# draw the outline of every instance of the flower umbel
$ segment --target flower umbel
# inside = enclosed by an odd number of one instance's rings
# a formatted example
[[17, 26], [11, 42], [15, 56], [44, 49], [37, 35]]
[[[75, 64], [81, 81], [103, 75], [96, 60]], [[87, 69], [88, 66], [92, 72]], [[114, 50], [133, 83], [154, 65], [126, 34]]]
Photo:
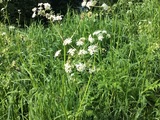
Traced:
[[82, 46], [84, 43], [85, 38], [83, 37], [79, 39], [76, 43], [77, 46]]
[[101, 7], [104, 9], [102, 10], [108, 10], [108, 5], [104, 3], [103, 3]]
[[60, 55], [61, 51], [62, 50], [58, 50], [58, 52], [57, 50], [54, 56], [54, 57], [58, 57]]
[[71, 38], [68, 38], [64, 40], [63, 44], [64, 46], [67, 45], [71, 44], [72, 40]]
[[88, 52], [89, 50], [90, 55], [92, 55], [97, 52], [98, 52], [98, 48], [97, 45], [92, 45], [88, 47]]
[[65, 68], [65, 72], [67, 73], [71, 73], [72, 71], [72, 67], [68, 61], [67, 60], [67, 64], [66, 62], [64, 66]]
[[88, 41], [91, 43], [95, 42], [94, 41], [94, 39], [91, 34], [90, 34], [88, 38]]
[[36, 9], [36, 7], [32, 9], [33, 15], [32, 13], [32, 18], [36, 18], [34, 17], [39, 16], [44, 17], [53, 22], [62, 20], [62, 15], [57, 15], [53, 14], [54, 12], [53, 10], [52, 12], [51, 5], [48, 3], [38, 3], [38, 7]]
[[49, 3], [45, 3], [43, 4], [45, 9], [46, 10], [51, 10], [51, 5]]
[[76, 49], [74, 48], [70, 48], [67, 53], [71, 55], [72, 57], [75, 53]]
[[85, 70], [86, 66], [86, 65], [82, 63], [77, 63], [79, 64], [75, 64], [77, 71], [82, 72]]
[[88, 53], [86, 50], [82, 49], [83, 50], [79, 50], [78, 55], [84, 55]]

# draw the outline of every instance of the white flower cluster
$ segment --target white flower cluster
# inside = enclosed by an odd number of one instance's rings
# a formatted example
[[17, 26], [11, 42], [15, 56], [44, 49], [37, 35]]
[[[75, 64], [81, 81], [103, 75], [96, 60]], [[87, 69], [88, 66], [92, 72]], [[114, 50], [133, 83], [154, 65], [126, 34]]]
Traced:
[[54, 22], [55, 21], [61, 21], [62, 19], [62, 15], [56, 15], [52, 14], [54, 13], [51, 8], [51, 5], [48, 3], [40, 3], [37, 5], [39, 6], [32, 9], [33, 15], [32, 13], [32, 18], [35, 18], [37, 16], [41, 16], [47, 18], [49, 20]]
[[[63, 42], [63, 46], [66, 47], [66, 53], [67, 59], [65, 64], [64, 65], [64, 69], [66, 73], [71, 74], [74, 70], [75, 69], [79, 72], [88, 71], [90, 74], [96, 72], [96, 66], [93, 64], [94, 62], [95, 61], [91, 59], [95, 58], [91, 56], [96, 56], [99, 52], [100, 49], [102, 49], [98, 41], [102, 42], [103, 40], [108, 38], [108, 39], [112, 36], [105, 30], [96, 30], [96, 31], [89, 35], [88, 38], [83, 37], [79, 38], [74, 44], [74, 40], [71, 39], [73, 38], [66, 38]], [[59, 56], [61, 51], [62, 50], [57, 50], [59, 51], [56, 51], [54, 56], [55, 58]], [[82, 58], [86, 58], [90, 60], [86, 61], [84, 61], [86, 60]]]
[[2, 32], [1, 35], [4, 36], [6, 35], [6, 32]]
[[83, 2], [81, 4], [82, 7], [87, 7], [89, 9], [94, 6], [96, 5], [97, 1], [95, 0], [91, 0], [87, 2], [87, 0], [83, 0]]
[[[89, 0], [87, 3], [87, 0], [83, 0], [83, 2], [81, 4], [82, 7], [88, 7], [86, 8], [91, 9], [91, 7], [96, 7], [94, 6], [98, 3], [97, 2], [96, 0]], [[108, 10], [109, 6], [105, 3], [104, 2], [101, 6], [97, 6], [104, 9], [102, 10]]]

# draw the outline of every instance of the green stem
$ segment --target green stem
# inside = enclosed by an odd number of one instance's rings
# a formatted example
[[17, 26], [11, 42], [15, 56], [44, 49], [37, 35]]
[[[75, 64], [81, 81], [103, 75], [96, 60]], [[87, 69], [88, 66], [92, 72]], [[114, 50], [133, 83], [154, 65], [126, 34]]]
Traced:
[[[82, 99], [80, 102], [80, 104], [76, 113], [76, 118], [78, 115], [80, 110], [85, 99], [87, 95], [87, 92], [89, 88], [89, 86], [91, 82], [92, 75], [90, 74], [88, 82]], [[77, 118], [75, 119], [77, 120]]]
[[66, 62], [66, 46], [64, 44], [64, 65]]

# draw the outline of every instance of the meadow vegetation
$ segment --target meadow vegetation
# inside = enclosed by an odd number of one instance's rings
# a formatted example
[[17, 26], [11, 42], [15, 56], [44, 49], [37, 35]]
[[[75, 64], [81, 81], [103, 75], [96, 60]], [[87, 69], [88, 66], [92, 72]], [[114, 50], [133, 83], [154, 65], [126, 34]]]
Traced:
[[160, 2], [157, 0], [143, 0], [143, 2], [133, 2], [125, 0], [121, 0], [112, 6], [108, 6], [105, 10], [100, 7], [79, 13], [68, 8], [67, 14], [61, 17], [60, 21], [55, 21], [55, 15], [53, 20], [47, 17], [47, 25], [44, 25], [43, 21], [33, 22], [28, 26], [21, 28], [17, 25], [8, 25], [1, 21], [0, 24], [0, 120], [160, 120], [160, 18]]

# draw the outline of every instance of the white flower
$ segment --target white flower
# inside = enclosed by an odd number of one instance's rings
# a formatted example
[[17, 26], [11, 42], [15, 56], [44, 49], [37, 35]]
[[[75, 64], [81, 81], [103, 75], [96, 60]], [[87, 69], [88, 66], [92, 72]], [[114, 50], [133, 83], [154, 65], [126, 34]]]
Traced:
[[43, 7], [39, 6], [41, 7], [38, 7], [38, 10], [43, 10]]
[[32, 10], [32, 12], [36, 12], [37, 8], [35, 6]]
[[105, 30], [102, 31], [103, 34], [107, 34], [107, 31]]
[[5, 36], [6, 34], [6, 32], [2, 32], [2, 34], [0, 35]]
[[100, 34], [107, 34], [107, 31], [105, 30], [98, 30], [94, 32], [93, 35], [97, 35], [98, 36]]
[[101, 7], [105, 10], [108, 10], [108, 5], [104, 3], [103, 3]]
[[70, 48], [67, 53], [71, 55], [72, 57], [75, 53], [76, 49], [74, 48]]
[[17, 10], [19, 15], [20, 13], [21, 15], [21, 10], [20, 9]]
[[16, 28], [13, 26], [9, 26], [9, 30], [14, 30]]
[[94, 39], [91, 35], [91, 33], [88, 38], [89, 42], [92, 43], [94, 42]]
[[98, 2], [94, 0], [91, 0], [87, 2], [86, 6], [89, 10], [90, 8], [91, 7], [96, 6], [94, 5]]
[[83, 37], [79, 39], [76, 43], [77, 46], [82, 46], [84, 43], [85, 38]]
[[104, 37], [103, 38], [103, 34], [99, 34], [98, 36], [98, 40], [102, 41]]
[[84, 42], [79, 40], [79, 41], [76, 42], [77, 47], [78, 46], [82, 46], [84, 43]]
[[51, 15], [49, 14], [45, 17], [48, 19], [54, 21], [55, 17], [55, 15]]
[[2, 8], [1, 11], [4, 11], [5, 9], [6, 8]]
[[42, 6], [44, 4], [42, 3], [38, 3], [38, 6]]
[[45, 10], [38, 10], [38, 15], [43, 16], [45, 16]]
[[95, 72], [96, 70], [95, 66], [91, 68], [89, 68], [89, 72], [90, 74]]
[[62, 15], [56, 15], [58, 16], [54, 16], [53, 21], [61, 21], [62, 19]]
[[36, 13], [35, 12], [32, 14], [32, 18], [35, 18], [36, 17]]
[[58, 57], [60, 55], [61, 51], [62, 50], [58, 50], [58, 52], [57, 50], [54, 56], [54, 57]]
[[87, 2], [85, 1], [87, 0], [83, 0], [83, 2], [81, 4], [82, 7], [85, 7]]
[[88, 53], [86, 50], [83, 49], [79, 51], [78, 54], [79, 55], [84, 55]]
[[106, 37], [111, 38], [111, 35], [109, 34], [106, 35], [108, 36]]
[[93, 35], [97, 35], [103, 31], [100, 30], [98, 30], [94, 32]]
[[79, 64], [75, 64], [77, 71], [82, 72], [85, 70], [86, 66], [86, 65], [82, 63], [77, 63]]
[[70, 38], [68, 38], [64, 40], [63, 45], [69, 45], [72, 41], [72, 39]]
[[51, 14], [47, 13], [46, 12], [45, 17], [50, 20], [50, 15]]
[[92, 45], [88, 47], [88, 52], [89, 50], [90, 55], [92, 55], [96, 52], [98, 52], [97, 46], [96, 45]]
[[66, 62], [64, 66], [65, 68], [65, 72], [67, 73], [71, 73], [72, 71], [72, 67], [68, 61], [67, 64]]
[[51, 10], [51, 5], [49, 3], [45, 3], [43, 4], [45, 9], [46, 10]]

